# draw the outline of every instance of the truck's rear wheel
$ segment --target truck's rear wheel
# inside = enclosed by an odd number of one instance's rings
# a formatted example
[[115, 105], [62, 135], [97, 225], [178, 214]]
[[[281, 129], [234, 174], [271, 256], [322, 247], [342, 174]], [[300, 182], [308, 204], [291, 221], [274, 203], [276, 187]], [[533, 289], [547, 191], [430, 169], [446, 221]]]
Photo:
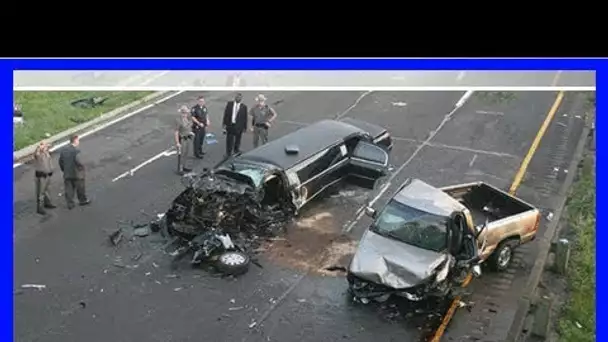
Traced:
[[496, 271], [501, 272], [507, 269], [512, 261], [514, 248], [517, 244], [517, 240], [511, 239], [500, 243], [489, 259], [489, 265], [492, 269]]

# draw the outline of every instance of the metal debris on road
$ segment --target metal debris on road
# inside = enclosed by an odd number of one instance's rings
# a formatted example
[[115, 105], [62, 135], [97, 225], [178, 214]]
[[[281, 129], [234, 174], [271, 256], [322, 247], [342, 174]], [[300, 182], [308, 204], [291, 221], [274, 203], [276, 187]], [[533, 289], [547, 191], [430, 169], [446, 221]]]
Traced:
[[137, 225], [133, 227], [133, 234], [136, 236], [140, 237], [144, 237], [148, 236], [151, 232], [150, 225], [146, 224], [144, 225]]
[[236, 311], [244, 309], [244, 307], [242, 306], [238, 306], [240, 307], [231, 307], [227, 309], [230, 311]]
[[403, 107], [407, 106], [407, 103], [403, 102], [392, 102], [391, 104], [396, 107]]
[[122, 228], [119, 228], [119, 229], [110, 234], [109, 238], [111, 243], [113, 246], [117, 246], [122, 240], [123, 239], [123, 235]]
[[139, 261], [143, 255], [143, 253], [139, 252], [138, 253], [134, 255], [131, 259], [134, 261]]
[[250, 324], [249, 325], [248, 327], [250, 328], [250, 329], [255, 327], [257, 324], [258, 323], [254, 321]]
[[39, 290], [46, 289], [46, 285], [38, 284], [25, 284], [21, 285], [21, 288], [34, 288]]

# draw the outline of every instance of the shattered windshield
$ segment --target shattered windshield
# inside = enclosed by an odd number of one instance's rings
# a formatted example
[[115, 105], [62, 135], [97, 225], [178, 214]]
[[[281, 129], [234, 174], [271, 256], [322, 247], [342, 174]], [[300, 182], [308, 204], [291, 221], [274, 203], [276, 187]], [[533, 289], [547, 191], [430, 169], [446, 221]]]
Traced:
[[232, 171], [248, 177], [252, 180], [253, 184], [257, 187], [261, 185], [264, 179], [265, 175], [265, 170], [256, 165], [240, 163], [233, 163], [225, 166], [226, 168]]
[[447, 232], [448, 218], [431, 214], [414, 208], [392, 200], [380, 214], [372, 226], [372, 230], [377, 233], [423, 249], [441, 252], [447, 248]]

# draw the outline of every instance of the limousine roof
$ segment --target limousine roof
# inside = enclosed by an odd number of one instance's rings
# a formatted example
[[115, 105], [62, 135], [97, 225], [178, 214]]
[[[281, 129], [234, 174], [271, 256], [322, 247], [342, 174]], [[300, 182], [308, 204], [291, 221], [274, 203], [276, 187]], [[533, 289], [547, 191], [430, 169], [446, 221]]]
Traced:
[[[343, 140], [345, 138], [354, 134], [366, 132], [348, 123], [332, 120], [323, 120], [297, 130], [243, 154], [239, 157], [246, 160], [259, 161], [271, 164], [279, 167], [283, 169], [288, 169], [328, 147]], [[296, 154], [290, 154], [286, 153], [286, 147], [292, 145], [296, 146], [300, 151]]]

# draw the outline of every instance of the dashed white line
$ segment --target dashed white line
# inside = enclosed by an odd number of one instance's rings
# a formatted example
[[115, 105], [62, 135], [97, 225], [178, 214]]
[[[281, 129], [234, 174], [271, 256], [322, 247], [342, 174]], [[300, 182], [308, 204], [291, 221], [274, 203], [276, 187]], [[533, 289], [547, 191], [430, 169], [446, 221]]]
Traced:
[[480, 110], [475, 111], [476, 114], [492, 115], [499, 116], [503, 116], [504, 114], [504, 112], [488, 111]]
[[[452, 116], [472, 95], [474, 91], [467, 91], [456, 103], [454, 107], [443, 119], [436, 129], [432, 131], [427, 139], [420, 144], [412, 154], [398, 169], [393, 172], [387, 181], [387, 185], [380, 190], [376, 197], [369, 202], [369, 205], [373, 205], [388, 189], [393, 180], [397, 177], [404, 168], [408, 166], [411, 162], [420, 152], [423, 148], [429, 144], [431, 140], [435, 137], [444, 125], [450, 120]], [[353, 228], [360, 220], [365, 212], [364, 209], [366, 205], [364, 205], [357, 211], [358, 213], [353, 221], [346, 225], [344, 232], [350, 232]]]
[[469, 167], [472, 167], [477, 158], [477, 154], [475, 154], [472, 158], [470, 162], [469, 163]]
[[115, 182], [125, 177], [129, 176], [133, 176], [135, 172], [136, 172], [145, 166], [163, 157], [165, 157], [173, 155], [177, 153], [177, 152], [174, 148], [170, 148], [152, 157], [133, 168], [116, 177], [111, 182]]
[[373, 92], [374, 91], [368, 90], [360, 95], [352, 105], [347, 108], [347, 109], [340, 113], [336, 116], [336, 119], [340, 119], [341, 118], [347, 114], [358, 105], [361, 100], [365, 97]]

